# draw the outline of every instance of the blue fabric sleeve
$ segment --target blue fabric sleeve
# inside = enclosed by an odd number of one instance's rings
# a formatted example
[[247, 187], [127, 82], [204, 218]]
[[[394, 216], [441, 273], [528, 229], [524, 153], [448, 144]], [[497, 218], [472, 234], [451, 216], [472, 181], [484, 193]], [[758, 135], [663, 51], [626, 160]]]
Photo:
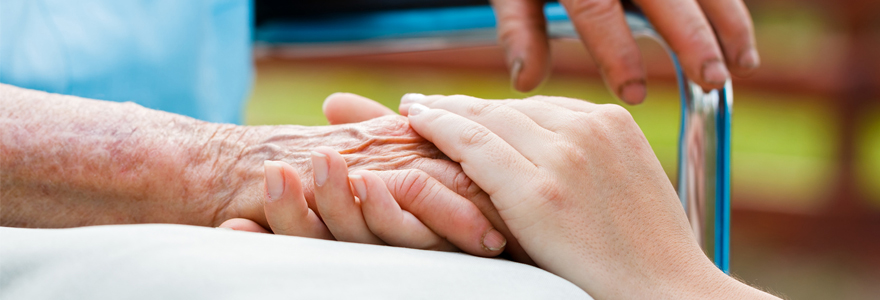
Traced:
[[0, 82], [21, 87], [102, 100], [135, 102], [147, 107], [186, 115], [212, 122], [240, 123], [242, 109], [250, 88], [252, 78], [251, 49], [252, 3], [247, 0], [128, 0], [124, 1], [108, 0], [4, 0], [0, 9]]

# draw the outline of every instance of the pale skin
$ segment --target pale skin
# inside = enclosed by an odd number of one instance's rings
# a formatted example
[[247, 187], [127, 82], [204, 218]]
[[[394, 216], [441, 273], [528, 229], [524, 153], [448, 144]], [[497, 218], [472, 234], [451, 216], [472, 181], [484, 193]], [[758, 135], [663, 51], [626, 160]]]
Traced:
[[616, 105], [598, 105], [578, 100], [555, 97], [535, 97], [524, 100], [489, 101], [465, 96], [427, 96], [410, 93], [402, 99], [401, 112], [406, 113], [414, 130], [433, 143], [453, 160], [462, 164], [463, 170], [486, 191], [509, 228], [538, 266], [573, 282], [598, 299], [779, 299], [726, 276], [710, 262], [697, 245], [675, 192], [643, 134], [627, 111]]
[[[742, 283], [724, 274], [711, 263], [697, 245], [677, 196], [643, 134], [627, 111], [615, 105], [598, 105], [578, 100], [556, 97], [535, 97], [524, 100], [485, 100], [464, 96], [425, 96], [418, 93], [403, 96], [400, 112], [408, 115], [414, 129], [433, 142], [453, 160], [462, 164], [463, 170], [484, 188], [512, 232], [538, 266], [573, 282], [598, 299], [780, 299]], [[333, 112], [334, 117], [344, 121], [391, 113], [383, 110], [370, 110], [376, 103], [361, 97], [348, 95], [328, 102], [328, 106], [344, 105], [357, 113]], [[367, 177], [368, 171], [357, 171], [350, 177], [353, 185], [357, 179], [351, 177]], [[366, 190], [384, 190], [379, 182]], [[364, 205], [365, 216], [370, 208]]]
[[[355, 242], [409, 246], [441, 250], [459, 249], [479, 256], [495, 256], [506, 250], [514, 257], [525, 262], [530, 262], [508, 231], [486, 195], [464, 175], [459, 165], [450, 161], [432, 145], [413, 132], [404, 117], [390, 116], [359, 123], [327, 126], [243, 126], [209, 123], [178, 115], [147, 109], [135, 104], [107, 102], [41, 92], [0, 84], [0, 194], [0, 226], [56, 228], [108, 224], [147, 223], [167, 223], [216, 226], [229, 219], [242, 218], [255, 221], [262, 228], [277, 229], [282, 233]], [[370, 220], [389, 216], [377, 214], [365, 216], [350, 206], [351, 192], [340, 194], [339, 182], [347, 183], [349, 170], [372, 170], [371, 185], [381, 180], [389, 196], [399, 200], [406, 212], [422, 221], [405, 223], [421, 228], [421, 234], [409, 241], [398, 232], [372, 232], [367, 224]], [[292, 225], [268, 221], [264, 204], [267, 195], [264, 161], [280, 162], [271, 165], [277, 173], [279, 166], [288, 167], [286, 174], [311, 174], [320, 166], [332, 172], [323, 188], [315, 185], [312, 177], [287, 177], [287, 183], [309, 208], [300, 211], [313, 218], [321, 214], [327, 227], [305, 232], [288, 232]], [[323, 150], [328, 161], [315, 160]], [[277, 201], [273, 204], [291, 204], [287, 201]]]

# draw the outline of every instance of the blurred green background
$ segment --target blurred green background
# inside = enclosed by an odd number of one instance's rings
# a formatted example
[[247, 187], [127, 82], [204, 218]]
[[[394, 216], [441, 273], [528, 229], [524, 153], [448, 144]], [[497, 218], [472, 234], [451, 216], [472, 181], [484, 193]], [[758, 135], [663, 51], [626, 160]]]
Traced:
[[[845, 19], [852, 11], [834, 12], [818, 1], [803, 3], [792, 1], [748, 2], [754, 19], [763, 66], [754, 77], [734, 80], [733, 163], [733, 210], [732, 275], [781, 296], [797, 299], [880, 299], [880, 169], [880, 97], [876, 97], [880, 79], [865, 92], [853, 94], [862, 100], [853, 103], [850, 90], [863, 91], [848, 85], [848, 71], [862, 64], [870, 66], [878, 60], [852, 62], [853, 53], [876, 44], [862, 42], [880, 30], [852, 32]], [[286, 124], [327, 125], [321, 111], [322, 99], [335, 92], [350, 92], [372, 98], [395, 110], [401, 95], [411, 92], [430, 94], [465, 94], [488, 99], [521, 98], [536, 94], [565, 96], [600, 103], [619, 103], [605, 87], [587, 53], [574, 41], [553, 42], [555, 73], [534, 93], [522, 94], [511, 90], [501, 51], [495, 47], [417, 53], [321, 59], [288, 58], [264, 53], [257, 58], [257, 77], [245, 118], [247, 124]], [[668, 60], [657, 45], [641, 42], [649, 73], [649, 93], [644, 105], [628, 106], [667, 172], [674, 181], [679, 123], [679, 100]]]

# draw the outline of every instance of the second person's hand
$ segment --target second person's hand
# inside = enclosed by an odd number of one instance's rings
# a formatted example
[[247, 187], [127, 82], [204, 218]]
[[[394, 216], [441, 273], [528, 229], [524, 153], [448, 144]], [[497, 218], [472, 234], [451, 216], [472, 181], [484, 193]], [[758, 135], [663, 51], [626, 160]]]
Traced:
[[513, 234], [539, 266], [573, 282], [598, 299], [702, 299], [757, 298], [770, 296], [731, 279], [713, 265], [698, 246], [674, 190], [641, 130], [626, 110], [616, 105], [599, 105], [573, 99], [554, 97], [535, 97], [524, 100], [486, 100], [463, 96], [427, 96], [409, 93], [401, 100], [401, 113], [407, 113], [414, 130], [433, 143], [454, 161], [460, 162], [465, 173], [484, 189]]
[[[759, 65], [760, 61], [756, 48], [752, 22], [747, 8], [741, 0], [634, 0], [677, 55], [687, 76], [706, 89], [720, 88], [729, 77], [728, 69], [738, 76], [750, 75]], [[646, 95], [645, 72], [639, 51], [624, 17], [624, 11], [620, 0], [561, 0], [582, 41], [597, 63], [611, 91], [626, 103], [635, 104], [642, 102]], [[548, 74], [550, 64], [548, 39], [543, 11], [544, 0], [491, 0], [496, 13], [500, 43], [505, 48], [513, 86], [520, 91], [527, 92], [538, 86]]]

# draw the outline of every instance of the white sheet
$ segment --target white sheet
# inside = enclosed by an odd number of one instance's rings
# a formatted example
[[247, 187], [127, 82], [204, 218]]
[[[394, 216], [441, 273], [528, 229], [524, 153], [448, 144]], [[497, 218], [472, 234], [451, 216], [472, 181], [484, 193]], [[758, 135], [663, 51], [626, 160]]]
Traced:
[[327, 241], [294, 237], [249, 233], [192, 226], [148, 224], [83, 227], [71, 229], [38, 229], [0, 228], [0, 299], [310, 299], [591, 299], [587, 294], [568, 281], [535, 267], [498, 259], [486, 259], [459, 253], [450, 253]]

